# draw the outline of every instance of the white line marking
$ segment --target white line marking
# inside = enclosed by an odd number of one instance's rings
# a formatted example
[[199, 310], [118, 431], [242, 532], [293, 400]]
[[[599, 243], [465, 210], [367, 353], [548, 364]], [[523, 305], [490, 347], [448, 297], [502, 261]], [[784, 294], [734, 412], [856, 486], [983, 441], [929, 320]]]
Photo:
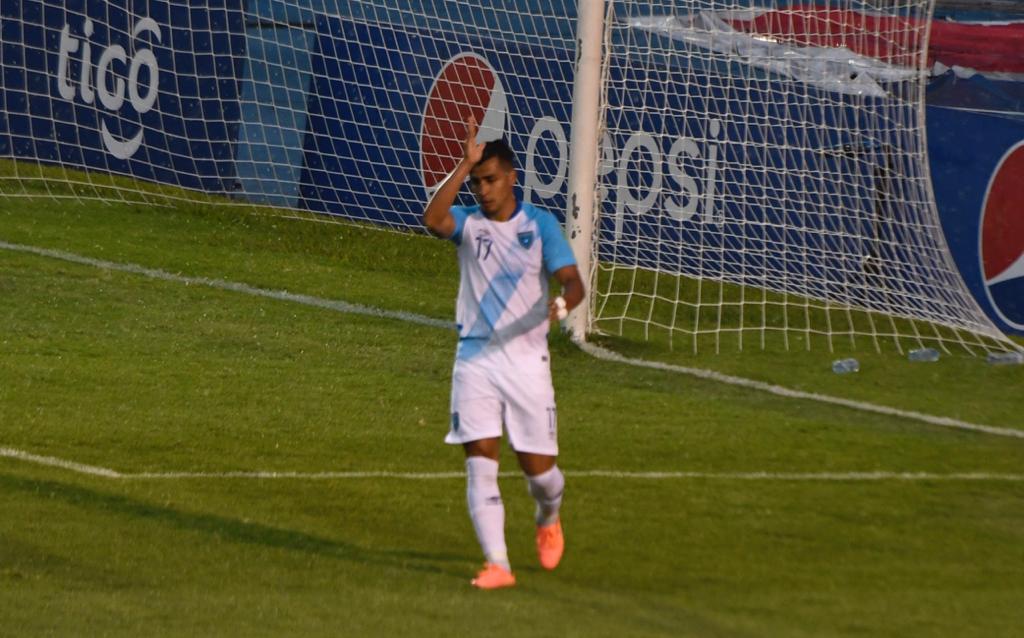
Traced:
[[937, 416], [838, 397], [796, 390], [759, 381], [738, 377], [714, 371], [640, 359], [629, 358], [596, 345], [584, 342], [576, 344], [584, 351], [599, 359], [659, 370], [684, 374], [718, 382], [749, 388], [789, 398], [811, 400], [884, 415], [920, 421], [934, 425], [960, 429], [1007, 437], [1024, 438], [1024, 430], [975, 424], [946, 417]]
[[83, 474], [117, 479], [124, 478], [123, 474], [107, 468], [83, 464], [54, 457], [33, 454], [25, 451], [9, 448], [0, 448], [0, 457], [16, 459], [35, 464], [60, 468]]
[[[303, 304], [340, 312], [392, 319], [451, 330], [455, 323], [413, 313], [385, 310], [363, 305], [293, 293], [282, 290], [275, 291], [224, 280], [179, 275], [128, 263], [113, 262], [95, 259], [67, 252], [0, 241], [0, 249], [33, 254], [99, 268], [141, 275], [161, 280], [192, 285], [200, 285], [219, 289]], [[1024, 439], [1024, 430], [975, 424], [950, 418], [931, 415], [832, 396], [795, 390], [759, 381], [729, 375], [710, 370], [630, 358], [589, 343], [578, 344], [584, 352], [601, 360], [693, 376], [704, 379], [766, 392], [789, 398], [816, 401], [852, 409], [922, 422], [934, 425], [1000, 436]]]
[[859, 472], [740, 472], [726, 473], [704, 472], [628, 472], [597, 470], [587, 470], [573, 471], [569, 470], [564, 474], [574, 477], [591, 477], [637, 479], [698, 479], [756, 481], [890, 481], [999, 481], [1020, 482], [1024, 481], [1024, 475], [1018, 474], [978, 472], [937, 473], [929, 472], [901, 472], [881, 471]]
[[[980, 472], [940, 473], [924, 472], [888, 472], [882, 471], [860, 472], [732, 472], [662, 471], [635, 472], [611, 470], [568, 470], [563, 473], [572, 478], [604, 478], [650, 480], [723, 480], [746, 481], [819, 482], [909, 481], [967, 481], [1024, 482], [1024, 474]], [[463, 479], [465, 475], [463, 471], [436, 472], [351, 471], [301, 472], [271, 471], [183, 472], [156, 472], [126, 473], [103, 467], [85, 464], [50, 456], [39, 455], [12, 448], [0, 448], [0, 456], [39, 465], [58, 468], [81, 474], [120, 480], [238, 479], [274, 480], [279, 479], [320, 480], [369, 479], [431, 480], [446, 479]], [[504, 478], [522, 477], [519, 472], [503, 472], [499, 475]]]
[[231, 281], [179, 275], [130, 263], [121, 263], [95, 259], [63, 251], [9, 243], [0, 240], [0, 248], [13, 251], [33, 254], [98, 268], [141, 275], [156, 279], [188, 285], [200, 285], [218, 289], [281, 300], [347, 313], [399, 320], [427, 326], [454, 330], [455, 323], [409, 312], [385, 310], [364, 305], [294, 293], [283, 290], [269, 290]]

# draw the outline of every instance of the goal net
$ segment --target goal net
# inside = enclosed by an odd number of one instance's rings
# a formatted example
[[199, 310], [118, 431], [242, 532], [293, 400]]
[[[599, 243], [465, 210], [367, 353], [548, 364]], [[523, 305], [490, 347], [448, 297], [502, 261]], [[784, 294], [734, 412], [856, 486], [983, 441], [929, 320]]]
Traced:
[[830, 347], [862, 343], [872, 348], [960, 345], [984, 350], [1003, 340], [966, 289], [946, 246], [930, 186], [924, 134], [924, 65], [931, 4], [925, 0], [833, 0], [811, 4], [708, 2], [619, 2], [610, 29], [605, 74], [604, 142], [599, 172], [602, 188], [593, 328], [693, 348], [764, 347], [773, 341], [787, 347], [809, 348], [814, 341]]
[[[570, 191], [571, 161], [590, 172], [595, 201], [588, 330], [689, 348], [806, 347], [819, 340], [829, 347], [864, 339], [874, 347], [960, 346], [976, 352], [1013, 348], [972, 299], [946, 249], [929, 183], [923, 123], [923, 72], [931, 0], [823, 0], [807, 5], [768, 0], [580, 1], [478, 3], [459, 0], [272, 0], [189, 2], [150, 0], [68, 3], [51, 0], [18, 0], [3, 4], [0, 110], [0, 192], [5, 198], [46, 197], [151, 203], [202, 196], [223, 206], [269, 206], [284, 214], [419, 230], [422, 205], [458, 160], [466, 118], [475, 116], [484, 138], [506, 136], [519, 154], [521, 197], [563, 216], [576, 205]], [[578, 8], [597, 4], [602, 19], [595, 155], [579, 155], [572, 125], [578, 63]]]

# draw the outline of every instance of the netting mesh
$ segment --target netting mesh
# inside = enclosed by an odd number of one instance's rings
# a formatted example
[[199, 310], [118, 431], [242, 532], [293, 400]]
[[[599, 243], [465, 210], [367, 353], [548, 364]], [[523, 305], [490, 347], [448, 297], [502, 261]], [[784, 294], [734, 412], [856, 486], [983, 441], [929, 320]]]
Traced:
[[930, 6], [928, 1], [899, 0], [871, 5], [856, 0], [835, 0], [805, 7], [743, 2], [619, 2], [609, 27], [603, 143], [594, 328], [696, 346], [703, 342], [762, 346], [775, 335], [788, 346], [809, 347], [815, 335], [823, 335], [830, 346], [862, 335], [877, 347], [888, 341], [899, 347], [923, 342], [988, 347], [1002, 338], [970, 297], [945, 245], [928, 180], [923, 117], [923, 64]]
[[[735, 338], [737, 346], [764, 345], [775, 334], [787, 345], [809, 346], [814, 335], [903, 343], [903, 338], [984, 349], [1011, 347], [968, 295], [946, 249], [929, 188], [923, 134], [921, 67], [931, 0], [829, 0], [806, 6], [768, 0], [607, 2], [602, 150], [596, 163], [598, 208], [591, 328], [689, 346]], [[224, 206], [272, 206], [290, 215], [368, 222], [395, 230], [420, 230], [420, 213], [435, 185], [457, 162], [466, 118], [483, 122], [482, 136], [506, 136], [519, 154], [521, 196], [564, 217], [575, 76], [577, 4], [574, 0], [482, 3], [446, 0], [408, 2], [300, 0], [177, 2], [156, 0], [68, 3], [45, 0], [12, 0], [3, 4], [0, 145], [0, 192], [6, 197], [49, 197], [154, 203], [203, 195]]]

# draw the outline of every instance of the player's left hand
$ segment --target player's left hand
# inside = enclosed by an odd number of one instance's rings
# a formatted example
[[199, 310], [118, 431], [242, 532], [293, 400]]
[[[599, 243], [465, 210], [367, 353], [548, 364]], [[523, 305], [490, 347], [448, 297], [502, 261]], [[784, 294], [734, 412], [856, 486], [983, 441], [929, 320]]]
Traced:
[[560, 296], [550, 300], [549, 305], [549, 321], [555, 323], [565, 319], [568, 313], [565, 300]]

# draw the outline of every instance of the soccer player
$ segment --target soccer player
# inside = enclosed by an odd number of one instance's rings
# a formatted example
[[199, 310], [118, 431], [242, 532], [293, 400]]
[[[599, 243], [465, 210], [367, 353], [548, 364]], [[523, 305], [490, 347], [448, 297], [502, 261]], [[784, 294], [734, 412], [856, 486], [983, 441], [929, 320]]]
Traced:
[[[540, 564], [549, 571], [558, 565], [565, 547], [559, 514], [565, 479], [556, 464], [558, 454], [555, 399], [551, 379], [547, 338], [549, 327], [583, 300], [584, 288], [573, 254], [554, 215], [517, 199], [514, 190], [517, 177], [512, 150], [503, 139], [485, 143], [477, 142], [477, 123], [472, 117], [468, 122], [463, 159], [434, 194], [423, 215], [424, 225], [435, 235], [455, 242], [461, 272], [456, 313], [459, 338], [453, 371], [450, 429], [444, 441], [465, 448], [468, 510], [487, 562], [471, 584], [483, 590], [515, 585], [504, 537], [504, 509], [498, 485], [499, 447], [503, 424], [536, 503], [536, 542]], [[452, 206], [467, 176], [478, 205], [470, 207]], [[549, 299], [548, 282], [552, 274], [563, 289], [561, 295]]]

